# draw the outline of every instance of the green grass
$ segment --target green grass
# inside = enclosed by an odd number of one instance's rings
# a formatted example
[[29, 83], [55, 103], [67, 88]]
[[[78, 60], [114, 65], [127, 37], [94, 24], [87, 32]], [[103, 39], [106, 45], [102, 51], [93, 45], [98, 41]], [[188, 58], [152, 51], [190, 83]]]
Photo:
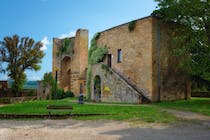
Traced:
[[[160, 123], [168, 122], [172, 122], [176, 120], [177, 119], [173, 116], [165, 112], [161, 111], [158, 107], [141, 105], [126, 106], [114, 105], [107, 105], [99, 104], [101, 105], [91, 104], [85, 104], [81, 105], [74, 102], [71, 102], [71, 99], [63, 99], [65, 100], [51, 101], [33, 101], [21, 103], [17, 103], [2, 107], [0, 107], [0, 114], [47, 114], [46, 106], [50, 104], [57, 105], [72, 105], [73, 109], [72, 113], [75, 114], [96, 114], [94, 113], [103, 114], [110, 114], [108, 115], [93, 116], [79, 117], [74, 117], [75, 119], [86, 120], [96, 120], [101, 119], [108, 120], [106, 119], [117, 120], [124, 120], [129, 121], [136, 120], [150, 122], [162, 122]], [[69, 113], [67, 112], [59, 112], [62, 114]]]
[[210, 98], [193, 98], [189, 100], [182, 100], [170, 102], [166, 102], [156, 103], [153, 105], [163, 108], [175, 109], [179, 110], [190, 111], [200, 113], [205, 115], [210, 116]]
[[[85, 104], [81, 105], [76, 102], [77, 98], [68, 98], [63, 100], [51, 101], [47, 100], [41, 101], [33, 101], [21, 103], [17, 103], [1, 107], [0, 108], [0, 114], [48, 114], [46, 109], [47, 105], [72, 105], [73, 109], [72, 114], [110, 114], [108, 115], [92, 116], [78, 117], [74, 117], [75, 119], [86, 120], [96, 120], [101, 119], [108, 120], [106, 119], [117, 120], [135, 121], [156, 122], [161, 122], [159, 123], [167, 122], [171, 122], [176, 121], [176, 117], [161, 110], [165, 108], [190, 111], [201, 113], [210, 116], [210, 98], [193, 98], [190, 100], [184, 100], [169, 102], [165, 102], [157, 103], [150, 105], [139, 105], [123, 104], [123, 106], [120, 104], [114, 104], [116, 105], [99, 103], [95, 104]], [[64, 114], [68, 113], [68, 111], [64, 111], [60, 112], [53, 112], [55, 113]]]

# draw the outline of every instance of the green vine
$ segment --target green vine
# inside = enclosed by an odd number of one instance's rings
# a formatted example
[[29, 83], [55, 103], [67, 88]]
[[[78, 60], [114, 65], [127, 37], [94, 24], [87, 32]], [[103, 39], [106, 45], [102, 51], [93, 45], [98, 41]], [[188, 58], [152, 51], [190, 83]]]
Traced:
[[131, 21], [128, 26], [128, 28], [130, 32], [134, 30], [136, 26], [136, 20], [132, 21]]
[[68, 52], [70, 54], [68, 55], [73, 55], [74, 51], [73, 53], [73, 43], [72, 45], [73, 41], [70, 39], [72, 38], [64, 38], [66, 39], [62, 40], [62, 45], [59, 49], [57, 53], [57, 55], [58, 57], [62, 55], [63, 54]]
[[102, 63], [101, 68], [106, 71], [106, 74], [108, 71], [109, 74], [113, 74], [112, 71], [110, 71], [109, 67], [107, 65], [103, 64]]
[[100, 35], [100, 33], [96, 33], [91, 41], [91, 45], [88, 55], [88, 63], [87, 78], [87, 82], [86, 86], [87, 92], [87, 98], [90, 99], [91, 91], [91, 77], [92, 73], [91, 69], [91, 65], [94, 64], [101, 62], [104, 58], [106, 56], [104, 55], [108, 53], [108, 48], [107, 50], [106, 46], [102, 47], [98, 47], [97, 44], [97, 40], [99, 39]]

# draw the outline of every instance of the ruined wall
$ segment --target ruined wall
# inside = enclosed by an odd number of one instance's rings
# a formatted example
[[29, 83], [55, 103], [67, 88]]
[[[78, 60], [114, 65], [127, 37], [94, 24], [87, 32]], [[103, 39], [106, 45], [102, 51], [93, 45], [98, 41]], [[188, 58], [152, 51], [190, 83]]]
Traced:
[[[53, 64], [52, 73], [55, 78], [56, 72], [57, 69], [58, 71], [58, 83], [59, 87], [65, 90], [70, 90], [76, 95], [80, 93], [80, 88], [82, 83], [83, 92], [85, 95], [85, 87], [84, 85], [86, 80], [86, 76], [85, 72], [87, 67], [88, 59], [88, 34], [88, 30], [83, 29], [79, 29], [78, 31], [77, 29], [76, 35], [75, 37], [69, 38], [71, 47], [70, 48], [66, 50], [66, 52], [59, 56], [57, 55], [59, 51], [59, 50], [62, 46], [64, 41], [64, 39], [58, 39], [54, 38], [53, 41]], [[74, 50], [69, 50], [72, 49]]]
[[[96, 76], [100, 76], [101, 82], [101, 101], [106, 102], [118, 102], [137, 103], [141, 103], [141, 97], [138, 93], [137, 91], [136, 91], [130, 86], [122, 79], [121, 80], [120, 76], [115, 73], [102, 68], [102, 63], [100, 63], [92, 65], [92, 78], [91, 84], [92, 82], [91, 89], [92, 91], [94, 91], [94, 79]], [[95, 97], [94, 93], [95, 92], [91, 92], [91, 99], [95, 101]]]
[[[57, 73], [55, 72], [60, 70], [61, 64], [61, 59], [58, 57], [57, 52], [58, 52], [60, 47], [61, 47], [62, 43], [62, 40], [57, 38], [53, 38], [53, 53], [52, 58], [53, 56], [52, 61], [53, 61], [52, 70], [52, 74], [55, 79], [56, 74]], [[60, 73], [58, 72], [58, 83], [60, 83]]]
[[[153, 62], [153, 71], [152, 75], [153, 87], [153, 101], [157, 101], [158, 99], [159, 93], [157, 92], [160, 92], [160, 100], [162, 101], [169, 100], [173, 100], [189, 98], [190, 94], [190, 89], [188, 84], [186, 83], [189, 83], [189, 78], [188, 78], [186, 73], [182, 70], [180, 66], [179, 66], [181, 62], [182, 61], [180, 57], [175, 57], [173, 54], [173, 50], [176, 46], [173, 45], [177, 45], [172, 42], [173, 34], [174, 36], [175, 32], [176, 25], [172, 24], [166, 24], [162, 22], [156, 18], [153, 18], [153, 45], [152, 49], [153, 59], [152, 64]], [[158, 88], [158, 83], [159, 81], [160, 89], [158, 89]], [[159, 68], [159, 73], [158, 71]]]
[[82, 88], [85, 94], [85, 84], [86, 76], [85, 72], [88, 64], [88, 30], [82, 29], [78, 29], [76, 33], [75, 39], [74, 54], [71, 63], [71, 91], [72, 91], [77, 94], [81, 93], [80, 92], [80, 86], [82, 83]]
[[[98, 47], [106, 45], [110, 54], [112, 54], [112, 68], [116, 71], [123, 75], [138, 87], [143, 88], [147, 94], [149, 98], [152, 98], [152, 18], [148, 17], [143, 19], [139, 20], [136, 21], [136, 26], [134, 30], [130, 32], [128, 28], [129, 24], [129, 23], [118, 26], [105, 31], [100, 33], [100, 36], [97, 42]], [[122, 50], [122, 62], [120, 63], [117, 62], [117, 52], [118, 48]]]

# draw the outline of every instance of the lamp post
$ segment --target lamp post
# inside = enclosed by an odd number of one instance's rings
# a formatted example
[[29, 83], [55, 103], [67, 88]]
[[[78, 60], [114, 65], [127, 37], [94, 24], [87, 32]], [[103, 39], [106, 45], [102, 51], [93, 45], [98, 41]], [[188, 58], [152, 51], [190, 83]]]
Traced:
[[55, 99], [57, 99], [57, 87], [58, 75], [59, 68], [57, 67], [55, 67], [55, 73], [56, 71], [55, 76], [56, 84], [55, 95]]

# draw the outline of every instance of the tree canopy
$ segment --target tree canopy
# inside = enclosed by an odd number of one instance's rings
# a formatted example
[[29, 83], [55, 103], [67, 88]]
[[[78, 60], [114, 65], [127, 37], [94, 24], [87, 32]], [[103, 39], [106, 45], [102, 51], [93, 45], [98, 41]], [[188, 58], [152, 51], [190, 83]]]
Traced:
[[163, 21], [176, 23], [178, 25], [177, 32], [179, 32], [173, 39], [178, 47], [175, 50], [175, 54], [179, 56], [184, 55], [188, 55], [190, 59], [186, 59], [183, 66], [192, 76], [198, 76], [205, 80], [210, 81], [210, 0], [155, 0], [158, 4], [157, 9], [152, 14], [163, 19]]
[[6, 70], [8, 74], [9, 77], [14, 80], [14, 82], [12, 86], [13, 93], [17, 95], [18, 97], [21, 90], [26, 78], [25, 70], [33, 70], [37, 71], [41, 68], [39, 64], [44, 56], [44, 52], [40, 48], [44, 45], [39, 41], [40, 42], [36, 42], [31, 38], [27, 37], [23, 37], [20, 39], [18, 35], [15, 35], [11, 37], [4, 37], [3, 41], [0, 41], [0, 59], [2, 63], [6, 63], [4, 70]]

